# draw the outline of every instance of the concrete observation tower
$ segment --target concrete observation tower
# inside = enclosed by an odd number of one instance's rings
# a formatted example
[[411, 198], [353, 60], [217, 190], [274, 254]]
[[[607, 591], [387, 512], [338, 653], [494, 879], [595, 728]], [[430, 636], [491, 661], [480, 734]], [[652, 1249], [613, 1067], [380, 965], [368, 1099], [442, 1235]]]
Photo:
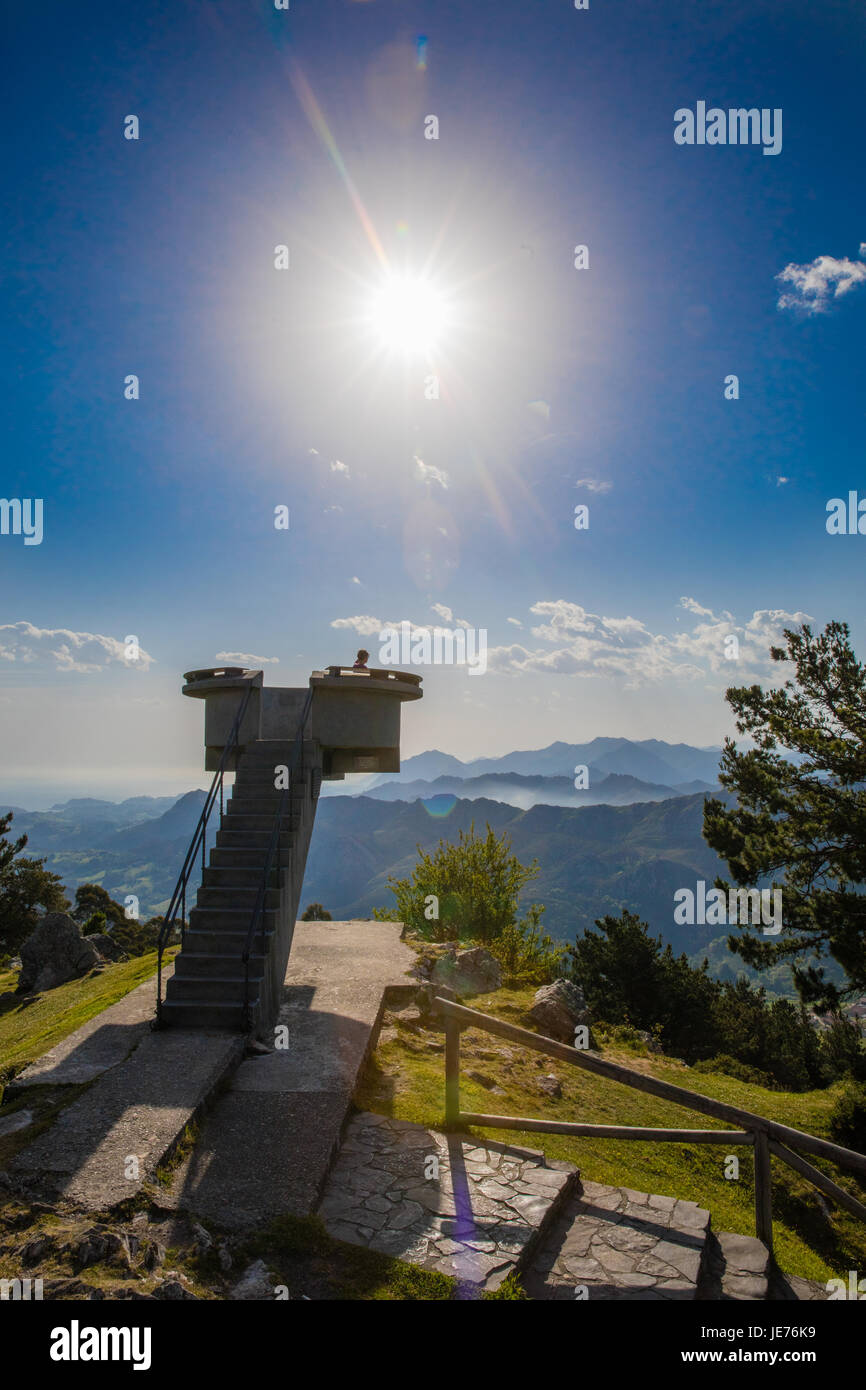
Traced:
[[[311, 674], [308, 688], [265, 688], [262, 670], [222, 667], [186, 672], [182, 694], [205, 701], [205, 768], [215, 775], [160, 935], [157, 1026], [223, 1028], [267, 1035], [276, 1018], [291, 945], [321, 780], [342, 780], [346, 775], [400, 771], [400, 704], [422, 698], [421, 677], [388, 669], [361, 671], [333, 666]], [[162, 953], [176, 927], [182, 934], [182, 947], [162, 999]], [[187, 889], [199, 863], [202, 867], [200, 888], [187, 916]], [[225, 800], [224, 777], [236, 774], [229, 801]]]

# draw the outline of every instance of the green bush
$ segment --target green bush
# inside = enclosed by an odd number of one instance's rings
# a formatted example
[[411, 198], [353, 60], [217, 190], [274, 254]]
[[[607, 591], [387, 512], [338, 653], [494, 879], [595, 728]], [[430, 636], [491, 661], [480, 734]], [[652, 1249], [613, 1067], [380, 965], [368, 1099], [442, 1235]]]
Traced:
[[[468, 832], [460, 831], [457, 843], [441, 840], [432, 855], [417, 847], [418, 861], [409, 879], [387, 881], [396, 901], [393, 910], [374, 909], [375, 920], [398, 920], [420, 938], [438, 942], [455, 940], [479, 942], [489, 948], [507, 929], [518, 924], [519, 897], [524, 887], [539, 874], [537, 861], [527, 868], [510, 851], [510, 842], [505, 832], [498, 838], [488, 823], [485, 836], [476, 835], [473, 821]], [[526, 947], [520, 948], [518, 938], [512, 937], [510, 949], [515, 959], [520, 959], [522, 950], [533, 951], [532, 936], [543, 908], [534, 904], [523, 924]]]
[[559, 977], [565, 969], [566, 951], [564, 947], [557, 947], [549, 936], [542, 934], [538, 925], [542, 909], [535, 906], [530, 909], [526, 919], [506, 924], [497, 936], [486, 943], [486, 949], [501, 965], [505, 984], [511, 987], [546, 984]]
[[828, 1081], [849, 1078], [856, 1082], [866, 1082], [866, 1048], [861, 1030], [857, 1024], [842, 1016], [837, 1016], [826, 1031], [820, 1037], [820, 1050]]
[[829, 1123], [830, 1138], [836, 1143], [861, 1153], [866, 1152], [866, 1086], [859, 1084], [850, 1084], [840, 1095], [831, 1113]]
[[693, 1065], [692, 1070], [701, 1073], [721, 1073], [746, 1083], [760, 1086], [769, 1089], [774, 1089], [774, 1081], [768, 1074], [727, 1054], [720, 1054], [712, 1058], [699, 1061]]

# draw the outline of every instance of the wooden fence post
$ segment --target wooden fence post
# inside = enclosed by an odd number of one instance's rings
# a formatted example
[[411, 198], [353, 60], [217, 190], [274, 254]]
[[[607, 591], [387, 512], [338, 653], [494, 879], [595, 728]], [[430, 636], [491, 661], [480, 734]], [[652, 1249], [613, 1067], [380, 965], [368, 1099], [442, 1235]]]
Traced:
[[454, 1125], [458, 1122], [460, 1110], [459, 1091], [460, 1045], [460, 1021], [446, 1015], [445, 1028], [445, 1117], [446, 1125]]
[[755, 1220], [757, 1237], [765, 1244], [772, 1257], [773, 1250], [772, 1202], [770, 1156], [767, 1132], [755, 1129], [754, 1140]]

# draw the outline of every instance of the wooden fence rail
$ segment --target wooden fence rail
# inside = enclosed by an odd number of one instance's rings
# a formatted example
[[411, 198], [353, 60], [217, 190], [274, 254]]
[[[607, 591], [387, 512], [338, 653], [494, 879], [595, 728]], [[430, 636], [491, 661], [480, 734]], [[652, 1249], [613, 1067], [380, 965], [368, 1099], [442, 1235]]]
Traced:
[[[445, 1017], [445, 1040], [446, 1124], [456, 1127], [471, 1126], [658, 1142], [700, 1143], [753, 1146], [754, 1152], [756, 1234], [773, 1253], [770, 1155], [774, 1155], [860, 1220], [866, 1222], [866, 1206], [791, 1149], [800, 1149], [866, 1175], [866, 1156], [778, 1122], [644, 1074], [439, 997], [435, 1004]], [[467, 1027], [474, 1027], [622, 1084], [687, 1108], [741, 1126], [735, 1130], [702, 1130], [586, 1124], [465, 1112], [459, 1108], [460, 1032]]]

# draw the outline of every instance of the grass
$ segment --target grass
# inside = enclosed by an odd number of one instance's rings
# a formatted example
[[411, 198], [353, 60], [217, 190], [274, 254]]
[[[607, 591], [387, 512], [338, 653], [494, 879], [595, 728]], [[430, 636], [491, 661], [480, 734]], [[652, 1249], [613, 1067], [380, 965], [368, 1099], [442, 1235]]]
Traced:
[[288, 1288], [290, 1295], [297, 1293], [313, 1298], [376, 1301], [449, 1301], [456, 1295], [456, 1281], [441, 1274], [424, 1270], [389, 1256], [333, 1239], [317, 1216], [300, 1218], [284, 1215], [277, 1218], [261, 1233], [257, 1233], [246, 1242], [244, 1252], [247, 1258], [263, 1260], [276, 1280]]
[[[474, 1028], [461, 1035], [461, 1107], [475, 1112], [623, 1125], [687, 1128], [729, 1128], [726, 1124], [502, 1040]], [[573, 1162], [586, 1180], [691, 1200], [710, 1210], [713, 1228], [754, 1235], [752, 1154], [747, 1146], [732, 1150], [739, 1161], [739, 1178], [725, 1179], [727, 1147], [606, 1139], [473, 1127], [471, 1134], [544, 1151], [548, 1157]], [[824, 1282], [852, 1268], [866, 1268], [866, 1227], [836, 1208], [828, 1219], [813, 1188], [790, 1169], [772, 1159], [775, 1255], [783, 1271]], [[425, 1033], [395, 1014], [361, 1081], [354, 1101], [360, 1108], [441, 1129], [444, 1106], [444, 1056], [427, 1045], [442, 1033]], [[604, 1056], [682, 1087], [827, 1138], [828, 1118], [841, 1086], [803, 1093], [773, 1091], [717, 1073], [696, 1073], [685, 1064], [633, 1045], [617, 1043], [604, 1047]], [[472, 1000], [474, 1008], [523, 1027], [534, 990], [504, 990]], [[815, 1158], [810, 1160], [863, 1201], [863, 1192], [853, 1177]], [[544, 1074], [556, 1074], [562, 1086], [561, 1100], [541, 1095], [537, 1082]], [[466, 1076], [473, 1069], [487, 1075], [506, 1093], [499, 1096]]]
[[[0, 970], [0, 1086], [88, 1021], [155, 974], [157, 960], [156, 951], [113, 964], [31, 998], [16, 995], [17, 971]], [[164, 958], [171, 960], [176, 951], [174, 947]]]

